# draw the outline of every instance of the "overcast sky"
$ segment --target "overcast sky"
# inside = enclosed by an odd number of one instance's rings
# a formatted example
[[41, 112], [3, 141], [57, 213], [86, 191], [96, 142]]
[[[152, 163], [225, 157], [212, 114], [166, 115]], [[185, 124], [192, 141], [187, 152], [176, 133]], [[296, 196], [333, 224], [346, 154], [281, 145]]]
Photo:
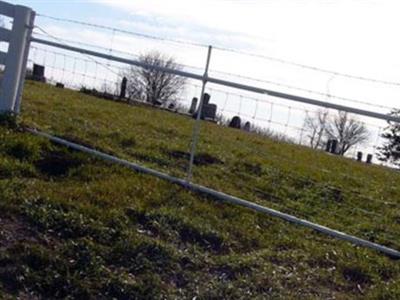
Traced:
[[[400, 44], [396, 34], [400, 24], [400, 1], [392, 0], [244, 0], [205, 0], [201, 1], [181, 0], [119, 0], [66, 1], [16, 0], [11, 2], [29, 6], [39, 13], [56, 17], [67, 18], [105, 25], [155, 36], [235, 49], [358, 76], [400, 83]], [[214, 50], [211, 62], [211, 70], [228, 72], [344, 97], [392, 107], [400, 107], [400, 86], [383, 84], [351, 79], [326, 73], [316, 72], [249, 56]], [[150, 49], [156, 48], [174, 55], [183, 63], [203, 68], [207, 49], [162, 43], [141, 39], [132, 40], [131, 36], [103, 31], [95, 28], [82, 28], [69, 24], [38, 17], [36, 23], [55, 36], [139, 54]], [[256, 82], [257, 85], [305, 96], [304, 92], [286, 89], [279, 86]], [[360, 104], [340, 101], [325, 96], [309, 95], [319, 100], [330, 101], [360, 107]], [[362, 108], [378, 111], [383, 109], [361, 105]], [[236, 81], [241, 79], [229, 77]]]

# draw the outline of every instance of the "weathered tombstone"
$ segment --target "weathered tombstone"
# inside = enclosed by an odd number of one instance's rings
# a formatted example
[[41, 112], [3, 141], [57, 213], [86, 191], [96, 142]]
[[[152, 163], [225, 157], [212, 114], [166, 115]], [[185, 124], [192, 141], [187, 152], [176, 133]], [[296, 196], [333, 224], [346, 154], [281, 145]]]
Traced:
[[205, 93], [203, 99], [203, 105], [205, 105], [209, 104], [209, 103], [211, 96], [207, 93]]
[[56, 87], [59, 88], [64, 89], [64, 84], [59, 82], [57, 84], [56, 82]]
[[337, 150], [338, 142], [337, 140], [332, 140], [331, 142], [331, 146], [330, 153], [335, 154], [337, 154]]
[[373, 155], [372, 154], [368, 154], [367, 157], [366, 163], [369, 164], [373, 163], [372, 162]]
[[157, 99], [155, 101], [154, 100], [152, 104], [155, 106], [161, 106], [163, 103], [161, 100]]
[[327, 142], [326, 146], [326, 150], [324, 151], [328, 152], [331, 152], [332, 141], [330, 138]]
[[170, 103], [168, 106], [169, 111], [170, 110], [173, 110], [175, 108], [175, 104], [174, 103]]
[[[216, 115], [217, 107], [215, 104], [210, 104], [209, 102], [211, 97], [209, 94], [205, 93], [204, 94], [203, 99], [203, 103], [201, 116], [200, 116], [202, 120], [209, 119], [210, 119], [214, 120]], [[198, 110], [193, 114], [193, 118], [197, 118]], [[195, 97], [192, 101], [192, 106], [195, 98], [197, 100]]]
[[243, 128], [244, 131], [250, 132], [251, 128], [251, 123], [250, 122], [246, 122]]
[[362, 161], [363, 153], [361, 152], [357, 152], [357, 161], [360, 162]]
[[122, 99], [125, 99], [126, 97], [127, 82], [127, 78], [125, 76], [122, 80], [121, 85], [120, 97], [118, 98]]
[[229, 125], [229, 127], [239, 129], [241, 128], [241, 120], [239, 116], [234, 116], [236, 117], [233, 117]]
[[36, 81], [46, 82], [45, 75], [45, 67], [40, 65], [34, 64], [33, 67], [32, 79]]
[[202, 117], [202, 119], [209, 120], [215, 120], [217, 109], [217, 105], [215, 104], [207, 104], [203, 106]]
[[198, 102], [198, 98], [194, 97], [192, 100], [191, 105], [189, 110], [189, 114], [193, 114], [195, 113]]

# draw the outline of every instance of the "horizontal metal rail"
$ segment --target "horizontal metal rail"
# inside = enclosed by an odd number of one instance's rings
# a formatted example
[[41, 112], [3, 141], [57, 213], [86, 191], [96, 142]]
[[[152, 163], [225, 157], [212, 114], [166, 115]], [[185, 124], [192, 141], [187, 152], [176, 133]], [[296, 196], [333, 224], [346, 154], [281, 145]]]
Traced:
[[76, 150], [84, 152], [95, 156], [107, 161], [118, 164], [139, 172], [151, 175], [178, 185], [195, 192], [208, 195], [219, 200], [232, 204], [237, 205], [262, 213], [285, 220], [286, 221], [309, 228], [319, 232], [351, 243], [378, 251], [395, 258], [400, 258], [400, 252], [394, 249], [375, 243], [335, 230], [329, 228], [276, 210], [256, 204], [252, 202], [236, 197], [193, 183], [186, 180], [175, 177], [169, 175], [116, 157], [60, 138], [32, 129], [27, 129], [28, 132], [48, 139], [54, 142]]
[[0, 1], [0, 7], [1, 15], [4, 15], [8, 17], [13, 18], [15, 14], [15, 8], [16, 6], [12, 4], [2, 1]]
[[5, 28], [1, 27], [0, 28], [0, 41], [9, 42], [10, 40], [11, 35], [11, 31]]
[[34, 42], [45, 45], [60, 48], [66, 50], [114, 61], [148, 69], [152, 69], [180, 76], [224, 86], [265, 95], [298, 102], [337, 110], [388, 121], [396, 122], [400, 123], [400, 117], [390, 115], [351, 107], [332, 103], [313, 99], [274, 91], [267, 89], [225, 80], [202, 75], [197, 74], [180, 70], [176, 70], [144, 63], [136, 60], [124, 58], [91, 50], [84, 49], [59, 43], [37, 38], [32, 38], [31, 42]]

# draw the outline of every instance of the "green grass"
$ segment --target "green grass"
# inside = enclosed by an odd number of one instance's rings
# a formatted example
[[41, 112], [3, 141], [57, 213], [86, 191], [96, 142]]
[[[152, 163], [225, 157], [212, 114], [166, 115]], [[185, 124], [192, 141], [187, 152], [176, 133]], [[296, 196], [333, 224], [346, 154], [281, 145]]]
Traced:
[[[396, 299], [400, 298], [400, 268], [398, 262], [374, 251], [354, 246], [279, 220], [195, 194], [161, 180], [106, 163], [88, 155], [70, 150], [24, 132], [23, 127], [33, 127], [178, 176], [185, 176], [193, 119], [144, 106], [128, 106], [37, 83], [27, 82], [23, 99], [23, 112], [16, 127], [11, 119], [1, 120], [0, 134], [0, 290], [6, 300], [18, 296], [28, 298], [117, 298], [121, 299], [166, 298], [231, 299], [276, 298], [351, 298]], [[194, 174], [195, 182], [274, 208], [280, 209], [379, 243], [400, 249], [399, 173], [385, 168], [365, 165], [298, 146], [281, 143], [250, 134], [204, 122]]]

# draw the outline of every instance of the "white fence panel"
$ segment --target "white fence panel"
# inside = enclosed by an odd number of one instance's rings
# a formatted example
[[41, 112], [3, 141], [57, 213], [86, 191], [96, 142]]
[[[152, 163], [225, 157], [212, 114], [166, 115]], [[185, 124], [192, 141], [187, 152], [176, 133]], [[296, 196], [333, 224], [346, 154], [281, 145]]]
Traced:
[[6, 16], [13, 19], [13, 24], [11, 30], [4, 28], [0, 28], [0, 40], [9, 43], [7, 53], [3, 52], [0, 53], [0, 64], [4, 64], [5, 68], [2, 77], [0, 93], [0, 112], [19, 113], [20, 107], [20, 99], [22, 94], [30, 43], [31, 36], [34, 23], [35, 13], [32, 9], [24, 6], [14, 5], [0, 1], [0, 15]]

